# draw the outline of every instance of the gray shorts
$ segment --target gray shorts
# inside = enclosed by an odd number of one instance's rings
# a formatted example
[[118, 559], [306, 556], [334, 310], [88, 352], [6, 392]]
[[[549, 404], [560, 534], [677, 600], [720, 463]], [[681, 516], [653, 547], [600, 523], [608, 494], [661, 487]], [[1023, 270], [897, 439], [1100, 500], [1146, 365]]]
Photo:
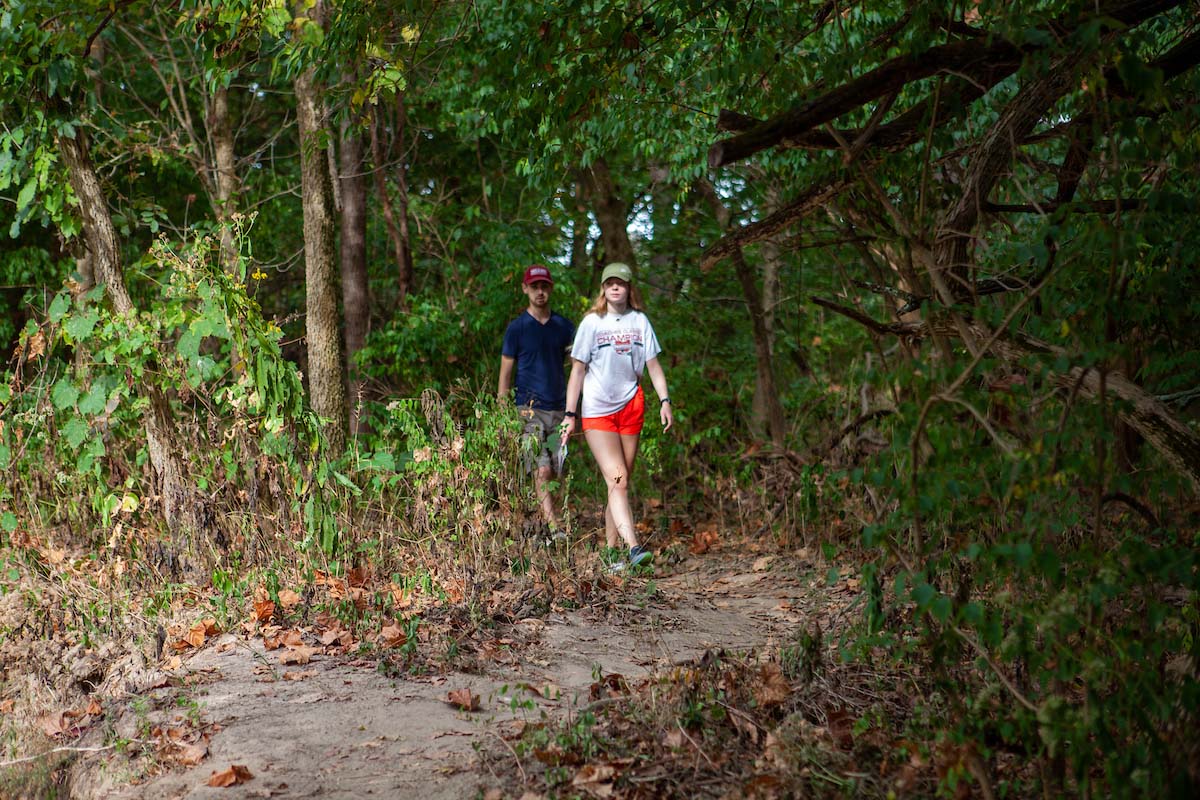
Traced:
[[518, 411], [524, 423], [522, 448], [523, 460], [526, 470], [532, 472], [535, 468], [548, 467], [553, 468], [561, 443], [559, 427], [564, 418], [564, 412], [527, 408]]

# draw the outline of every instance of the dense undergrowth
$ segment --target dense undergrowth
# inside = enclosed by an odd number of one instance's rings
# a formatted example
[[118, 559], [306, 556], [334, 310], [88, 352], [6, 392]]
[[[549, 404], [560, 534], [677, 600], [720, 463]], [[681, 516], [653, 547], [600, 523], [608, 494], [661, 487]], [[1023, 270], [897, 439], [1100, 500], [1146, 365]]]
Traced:
[[[683, 431], [676, 439], [648, 432], [639, 489], [643, 536], [665, 542], [675, 526], [705, 521], [782, 549], [813, 546], [861, 570], [860, 612], [843, 631], [803, 631], [773, 654], [720, 654], [637, 687], [597, 683], [597, 707], [568, 722], [531, 726], [519, 745], [553, 795], [577, 794], [581, 771], [616, 764], [629, 775], [610, 784], [620, 796], [694, 796], [698, 785], [762, 796], [957, 796], [974, 788], [989, 796], [1188, 796], [1200, 780], [1200, 605], [1195, 494], [1146, 452], [1124, 469], [1117, 434], [1096, 435], [1115, 410], [1053, 389], [1044, 365], [1032, 359], [1020, 372], [983, 362], [953, 402], [927, 402], [960, 373], [893, 353], [889, 370], [864, 360], [813, 396], [825, 406], [803, 453], [751, 446], [730, 436], [711, 403], [689, 420], [688, 399], [706, 397], [703, 367], [673, 372]], [[155, 313], [123, 318], [106, 309], [95, 292], [61, 291], [27, 327], [0, 392], [4, 593], [0, 626], [6, 754], [26, 755], [72, 735], [71, 717], [46, 728], [45, 712], [125, 689], [131, 675], [182, 648], [200, 631], [319, 618], [355, 652], [399, 672], [470, 667], [470, 651], [504, 620], [609, 599], [578, 555], [598, 547], [600, 484], [581, 453], [564, 486], [577, 547], [549, 557], [537, 549], [539, 534], [511, 411], [445, 370], [443, 388], [367, 402], [367, 427], [344, 456], [330, 459], [305, 401], [302, 375], [281, 353], [279, 328], [264, 318], [240, 277], [212, 268], [208, 242], [182, 252], [160, 245], [142, 267], [161, 287]], [[168, 397], [197, 513], [174, 529], [161, 524], [159, 490], [144, 431], [149, 386]], [[652, 783], [633, 780], [647, 763], [667, 773]], [[868, 407], [888, 410], [858, 425]]]

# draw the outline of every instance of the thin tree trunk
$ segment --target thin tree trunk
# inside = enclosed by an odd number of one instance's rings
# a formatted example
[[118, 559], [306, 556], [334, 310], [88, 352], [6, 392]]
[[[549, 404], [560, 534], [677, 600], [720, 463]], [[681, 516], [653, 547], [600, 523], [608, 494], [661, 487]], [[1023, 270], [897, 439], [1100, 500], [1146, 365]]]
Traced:
[[315, 83], [314, 70], [310, 67], [298, 76], [295, 83], [301, 154], [301, 177], [306, 286], [306, 331], [309, 387], [313, 408], [325, 421], [325, 435], [331, 454], [338, 455], [344, 450], [348, 417], [339, 326], [339, 292], [335, 248], [335, 225], [332, 202], [332, 191], [326, 149], [320, 145], [323, 138], [321, 97]]
[[756, 356], [756, 389], [755, 416], [763, 415], [754, 421], [761, 427], [764, 423], [772, 443], [781, 447], [784, 443], [787, 431], [786, 418], [783, 411], [775, 378], [770, 336], [765, 320], [762, 303], [754, 271], [746, 261], [742, 249], [738, 248], [733, 254], [733, 260], [747, 309], [751, 319]]
[[589, 179], [589, 194], [593, 211], [600, 229], [605, 262], [623, 262], [636, 269], [636, 260], [631, 241], [628, 234], [628, 207], [613, 181], [605, 159], [597, 159], [587, 172]]
[[[764, 429], [774, 445], [781, 446], [785, 443], [787, 431], [786, 417], [781, 405], [775, 377], [770, 334], [755, 273], [744, 257], [744, 252], [740, 246], [732, 251], [731, 256], [751, 321], [756, 357], [756, 400], [751, 422], [760, 431]], [[702, 179], [697, 182], [698, 190], [708, 202], [722, 229], [728, 229], [732, 216], [710, 182]]]
[[[406, 168], [402, 160], [397, 172], [402, 200], [402, 212], [398, 221], [387, 186], [385, 166], [387, 162], [378, 129], [384, 124], [377, 110], [370, 128], [372, 155], [374, 166], [375, 187], [379, 198], [387, 232], [392, 243], [397, 272], [397, 306], [402, 309], [406, 307], [407, 297], [411, 290], [413, 274], [413, 262], [408, 234]], [[404, 152], [402, 141], [400, 151]], [[398, 135], [402, 138], [402, 130]]]
[[350, 404], [350, 429], [352, 436], [359, 433], [361, 403], [361, 384], [355, 357], [364, 345], [369, 323], [369, 291], [366, 256], [366, 183], [363, 173], [364, 158], [362, 134], [354, 124], [347, 121], [342, 124], [340, 156], [341, 210], [341, 271], [345, 320], [346, 359]]
[[219, 87], [209, 99], [207, 118], [208, 135], [213, 146], [216, 196], [214, 205], [220, 227], [220, 262], [225, 273], [233, 273], [237, 267], [238, 253], [231, 222], [232, 216], [238, 209], [236, 198], [240, 190], [240, 180], [236, 170], [235, 146], [232, 124], [230, 119], [227, 88]]
[[402, 93], [397, 100], [397, 121], [396, 144], [400, 158], [396, 172], [397, 194], [397, 223], [402, 251], [402, 256], [399, 262], [400, 270], [398, 288], [402, 307], [407, 304], [407, 299], [413, 288], [414, 278], [414, 264], [408, 216], [409, 202], [407, 179], [407, 114], [405, 97]]
[[570, 263], [572, 272], [578, 276], [584, 277], [591, 263], [589, 251], [590, 229], [590, 221], [586, 201], [586, 191], [581, 181], [576, 180], [574, 188], [572, 222], [572, 234]]
[[655, 165], [650, 170], [652, 184], [651, 191], [652, 202], [650, 212], [653, 234], [654, 251], [649, 262], [655, 274], [664, 275], [672, 265], [675, 258], [674, 249], [670, 246], [671, 238], [669, 233], [673, 227], [675, 212], [675, 199], [674, 194], [675, 184], [671, 182], [669, 170], [661, 166]]
[[[136, 311], [125, 284], [119, 244], [111, 216], [82, 131], [77, 128], [73, 138], [60, 135], [57, 142], [74, 191], [78, 199], [84, 232], [97, 281], [104, 285], [106, 294], [117, 314], [134, 315]], [[160, 388], [148, 380], [137, 383], [139, 394], [148, 401], [144, 417], [150, 459], [158, 484], [164, 518], [172, 530], [195, 527], [196, 498], [191, 490], [181, 453], [182, 443], [177, 433], [169, 405]]]

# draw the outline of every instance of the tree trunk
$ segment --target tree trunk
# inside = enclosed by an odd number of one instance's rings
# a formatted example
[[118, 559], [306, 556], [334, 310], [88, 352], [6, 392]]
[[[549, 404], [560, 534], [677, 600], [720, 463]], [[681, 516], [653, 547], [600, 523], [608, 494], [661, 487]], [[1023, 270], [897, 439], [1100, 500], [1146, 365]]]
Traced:
[[[774, 445], [783, 446], [787, 432], [786, 417], [781, 405], [775, 377], [770, 330], [754, 270], [745, 259], [743, 249], [737, 246], [731, 254], [744, 299], [751, 321], [756, 357], [756, 390], [751, 425], [760, 431], [764, 429]], [[732, 216], [709, 181], [701, 179], [697, 183], [698, 190], [707, 201], [722, 228], [729, 229]]]
[[[399, 218], [393, 206], [386, 180], [387, 159], [379, 135], [379, 129], [383, 124], [377, 106], [375, 118], [371, 125], [371, 141], [376, 191], [379, 197], [386, 229], [392, 242], [394, 257], [397, 269], [397, 307], [401, 309], [406, 307], [408, 296], [412, 288], [414, 269], [407, 215], [408, 206], [406, 172], [406, 163], [402, 156], [396, 172], [398, 184], [398, 196], [400, 207]], [[399, 140], [399, 151], [404, 154], [404, 133], [406, 117], [401, 99], [399, 129], [396, 135]]]
[[232, 274], [237, 267], [238, 253], [231, 222], [232, 216], [238, 209], [236, 199], [241, 185], [236, 169], [234, 135], [229, 113], [227, 88], [219, 87], [209, 99], [206, 120], [209, 138], [213, 146], [216, 195], [214, 205], [220, 227], [220, 262], [224, 271]]
[[670, 181], [670, 171], [664, 167], [657, 165], [650, 168], [651, 182], [651, 204], [650, 213], [652, 228], [653, 254], [649, 262], [655, 275], [665, 275], [672, 266], [676, 259], [675, 249], [671, 246], [672, 238], [669, 234], [674, 226], [675, 208], [675, 184]]
[[773, 444], [782, 447], [785, 441], [787, 430], [786, 419], [780, 401], [775, 377], [770, 332], [766, 322], [756, 277], [754, 271], [746, 261], [743, 252], [740, 248], [733, 253], [733, 260], [747, 309], [751, 319], [756, 357], [756, 387], [753, 408], [754, 423], [761, 429], [764, 425]]
[[344, 449], [348, 416], [339, 328], [339, 292], [335, 250], [335, 225], [332, 204], [332, 190], [326, 150], [321, 144], [323, 137], [321, 96], [315, 84], [314, 69], [308, 68], [298, 76], [295, 83], [300, 142], [306, 293], [306, 334], [309, 388], [314, 411], [325, 420], [326, 440], [332, 455], [339, 455]]
[[587, 172], [589, 185], [588, 190], [592, 208], [601, 232], [601, 238], [605, 263], [622, 262], [636, 269], [636, 260], [628, 232], [628, 206], [620, 196], [618, 189], [613, 181], [605, 159], [597, 159]]
[[[73, 189], [79, 201], [83, 229], [97, 281], [103, 285], [114, 310], [119, 314], [132, 316], [137, 313], [125, 285], [120, 251], [115, 228], [81, 128], [77, 128], [73, 139], [61, 134], [56, 140]], [[177, 433], [169, 405], [161, 389], [149, 380], [137, 383], [139, 394], [148, 401], [144, 417], [149, 455], [158, 484], [164, 517], [172, 531], [194, 528], [196, 503], [181, 455], [181, 440]]]
[[[590, 221], [586, 201], [586, 191], [582, 182], [577, 180], [574, 187], [572, 222], [572, 233], [570, 262], [571, 270], [577, 276], [584, 277], [587, 273], [591, 262], [589, 250], [590, 232]], [[590, 278], [586, 282], [590, 286], [591, 282]]]
[[341, 198], [341, 272], [345, 320], [346, 362], [350, 400], [350, 431], [355, 435], [359, 432], [361, 403], [361, 383], [355, 357], [363, 347], [369, 324], [369, 293], [366, 256], [366, 183], [363, 173], [363, 139], [360, 131], [351, 122], [344, 122], [341, 131], [340, 168]]

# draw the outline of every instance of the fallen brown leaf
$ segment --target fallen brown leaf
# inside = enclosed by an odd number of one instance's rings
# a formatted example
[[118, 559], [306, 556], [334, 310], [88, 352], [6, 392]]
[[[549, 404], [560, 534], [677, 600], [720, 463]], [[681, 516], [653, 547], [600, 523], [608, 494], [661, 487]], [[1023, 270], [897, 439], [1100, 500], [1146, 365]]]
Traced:
[[719, 537], [716, 531], [712, 529], [696, 532], [693, 536], [691, 544], [689, 546], [689, 552], [695, 555], [701, 555], [707, 552], [719, 543]]
[[607, 798], [612, 796], [614, 790], [612, 782], [617, 774], [616, 769], [610, 765], [585, 764], [576, 774], [572, 781], [572, 787], [579, 789], [599, 798]]
[[270, 620], [274, 615], [276, 608], [275, 603], [269, 600], [263, 600], [254, 603], [254, 619], [259, 622], [265, 622]]
[[394, 623], [383, 627], [377, 637], [377, 641], [384, 646], [394, 648], [403, 646], [407, 641], [407, 636], [402, 626], [396, 623]]
[[[205, 642], [208, 637], [220, 632], [220, 631], [214, 619], [205, 619], [194, 624], [182, 638], [182, 642], [194, 648], [200, 648]], [[177, 649], [187, 649], [179, 647], [179, 641], [174, 645]]]
[[319, 673], [315, 670], [307, 670], [303, 671], [285, 671], [282, 675], [283, 680], [288, 681], [300, 681], [312, 677], [314, 677]]
[[321, 644], [326, 646], [337, 645], [344, 647], [350, 647], [353, 643], [353, 636], [349, 631], [334, 628], [326, 631], [317, 638]]
[[834, 740], [842, 750], [852, 750], [854, 741], [853, 728], [854, 719], [846, 710], [839, 708], [831, 708], [826, 710], [826, 717], [830, 733]]
[[279, 604], [285, 609], [289, 609], [299, 604], [302, 600], [301, 595], [294, 591], [289, 589], [283, 589], [278, 594]]
[[319, 648], [300, 645], [288, 649], [290, 650], [280, 656], [280, 664], [285, 665], [303, 665], [308, 664], [313, 656], [322, 650]]
[[763, 665], [755, 672], [759, 682], [754, 688], [753, 693], [756, 700], [761, 707], [768, 707], [779, 705], [786, 701], [791, 695], [791, 686], [783, 674], [778, 664], [772, 662]]
[[250, 780], [254, 777], [245, 765], [231, 765], [228, 769], [221, 772], [214, 771], [207, 782], [207, 786], [222, 788], [241, 784]]
[[208, 754], [208, 744], [206, 740], [202, 740], [198, 742], [182, 746], [176, 758], [179, 763], [188, 766], [194, 766], [199, 764]]
[[467, 688], [450, 690], [447, 696], [447, 702], [451, 705], [465, 711], [478, 711], [480, 707], [480, 699]]
[[38, 718], [38, 725], [44, 734], [50, 738], [56, 738], [64, 733], [70, 725], [68, 712], [64, 711], [58, 711], [45, 714]]

